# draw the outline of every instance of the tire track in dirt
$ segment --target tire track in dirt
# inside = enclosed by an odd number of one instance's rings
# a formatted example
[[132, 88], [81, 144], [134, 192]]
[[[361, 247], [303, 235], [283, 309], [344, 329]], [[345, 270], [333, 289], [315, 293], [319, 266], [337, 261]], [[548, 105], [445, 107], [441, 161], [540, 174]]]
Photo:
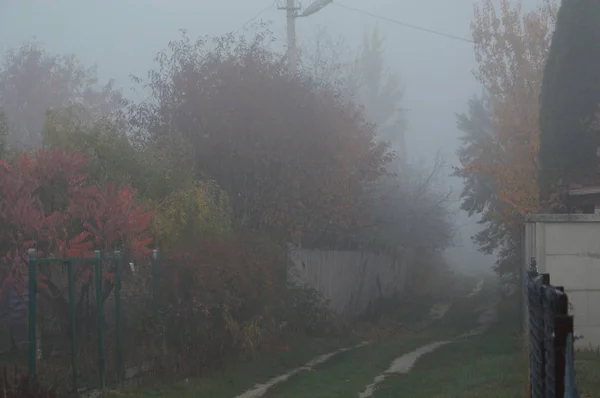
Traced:
[[[265, 395], [269, 389], [278, 384], [303, 371], [310, 371], [316, 366], [324, 363], [338, 354], [365, 346], [371, 343], [366, 341], [354, 346], [341, 349], [317, 357], [303, 365], [271, 379], [262, 384], [257, 384], [252, 388], [236, 396], [235, 398], [259, 398]], [[365, 392], [360, 394], [367, 394], [358, 396], [366, 398], [372, 395], [377, 384], [384, 380], [389, 374], [400, 373], [408, 373], [418, 358], [427, 353], [433, 351], [442, 345], [452, 342], [450, 341], [435, 342], [425, 346], [399, 357], [393, 361], [388, 370], [375, 378], [374, 383], [368, 386]], [[415, 330], [421, 330], [425, 328], [435, 321], [444, 317], [451, 307], [450, 303], [440, 303], [432, 306], [426, 319], [415, 326]], [[477, 285], [470, 293], [468, 297], [472, 297], [476, 295], [481, 291], [483, 284], [483, 279]]]
[[[358, 394], [358, 398], [368, 398], [372, 397], [378, 385], [391, 375], [396, 374], [404, 374], [409, 373], [419, 358], [424, 355], [432, 352], [440, 347], [451, 343], [456, 340], [444, 340], [430, 343], [395, 359], [387, 370], [374, 378], [373, 382], [366, 387], [364, 391]], [[457, 339], [473, 336], [482, 333], [487, 330], [496, 318], [496, 300], [491, 305], [489, 304], [482, 310], [478, 318], [479, 326], [472, 330], [457, 337]], [[484, 281], [482, 278], [477, 284], [473, 290], [467, 295], [467, 298], [472, 298], [478, 295], [483, 289]], [[443, 317], [451, 305], [447, 305], [441, 315], [439, 318]]]
[[289, 371], [279, 376], [273, 378], [262, 384], [255, 385], [252, 389], [248, 390], [234, 398], [255, 398], [262, 397], [267, 391], [269, 389], [275, 385], [280, 383], [288, 379], [301, 371], [310, 371], [316, 366], [325, 362], [334, 356], [343, 352], [362, 347], [370, 343], [368, 342], [363, 342], [359, 344], [351, 347], [340, 349], [330, 353], [324, 354], [313, 359], [302, 366]]
[[[289, 379], [291, 377], [303, 371], [310, 371], [316, 366], [322, 364], [336, 355], [344, 352], [362, 347], [371, 343], [371, 342], [366, 341], [354, 346], [345, 348], [326, 354], [317, 357], [308, 362], [304, 365], [291, 370], [279, 376], [273, 378], [262, 384], [257, 384], [251, 389], [235, 397], [236, 398], [259, 398], [265, 395], [268, 390], [274, 386]], [[421, 329], [426, 327], [432, 322], [443, 317], [452, 305], [444, 303], [442, 304], [437, 304], [431, 307], [429, 314], [426, 320], [416, 326], [416, 329]]]

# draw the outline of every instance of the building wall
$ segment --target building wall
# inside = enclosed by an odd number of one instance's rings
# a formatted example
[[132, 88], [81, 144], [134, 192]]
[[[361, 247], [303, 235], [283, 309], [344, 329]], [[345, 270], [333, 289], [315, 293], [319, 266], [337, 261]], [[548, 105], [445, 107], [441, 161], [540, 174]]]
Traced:
[[600, 280], [600, 216], [587, 215], [558, 215], [538, 216], [526, 226], [525, 230], [524, 265], [528, 266], [531, 256], [536, 258], [539, 273], [549, 273], [551, 285], [563, 286], [572, 306], [571, 312], [574, 316], [575, 332], [584, 336], [584, 340], [578, 340], [576, 344], [580, 348], [592, 346], [596, 347], [600, 346]]

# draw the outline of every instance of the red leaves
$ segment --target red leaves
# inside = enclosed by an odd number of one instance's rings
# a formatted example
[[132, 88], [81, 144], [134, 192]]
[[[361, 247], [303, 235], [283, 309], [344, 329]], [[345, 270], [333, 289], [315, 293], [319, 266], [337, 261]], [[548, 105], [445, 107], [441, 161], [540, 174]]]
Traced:
[[[113, 184], [100, 185], [93, 183], [83, 171], [87, 162], [82, 156], [61, 151], [46, 151], [40, 150], [33, 157], [22, 155], [12, 163], [0, 162], [0, 252], [5, 253], [4, 261], [11, 264], [11, 268], [0, 268], [0, 281], [23, 279], [26, 273], [27, 253], [28, 248], [35, 248], [41, 256], [52, 253], [59, 257], [90, 257], [93, 250], [111, 251], [116, 250], [130, 250], [134, 256], [148, 254], [147, 246], [153, 242], [149, 234], [149, 224], [152, 214], [135, 202], [135, 191], [126, 186], [117, 187]], [[105, 277], [110, 278], [111, 274], [105, 273]]]
[[80, 233], [71, 239], [67, 242], [57, 240], [58, 255], [61, 257], [89, 257], [93, 249], [93, 241], [89, 239], [92, 236], [89, 232], [85, 231]]
[[135, 198], [135, 191], [127, 187], [118, 187], [111, 183], [101, 186], [95, 185], [83, 188], [74, 195], [73, 214], [82, 221], [82, 226], [93, 239], [93, 248], [107, 251], [111, 251], [126, 246], [137, 256], [149, 254], [148, 245], [152, 243], [152, 238], [148, 236], [149, 225], [153, 213], [146, 210], [146, 208], [137, 204]]

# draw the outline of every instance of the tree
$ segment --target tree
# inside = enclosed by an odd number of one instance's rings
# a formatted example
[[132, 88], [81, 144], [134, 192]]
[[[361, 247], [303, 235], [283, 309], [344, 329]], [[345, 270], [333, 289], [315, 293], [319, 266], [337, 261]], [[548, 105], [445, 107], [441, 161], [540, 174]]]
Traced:
[[358, 65], [358, 83], [356, 89], [357, 97], [365, 106], [366, 117], [377, 125], [378, 139], [390, 143], [391, 149], [397, 151], [400, 161], [406, 161], [405, 144], [404, 136], [406, 129], [406, 122], [404, 111], [400, 105], [404, 95], [404, 90], [401, 85], [399, 75], [385, 67], [385, 59], [383, 47], [385, 38], [379, 33], [378, 29], [374, 29], [372, 33], [364, 36], [362, 49], [356, 61]]
[[313, 37], [307, 40], [307, 44], [303, 44], [300, 50], [299, 65], [303, 74], [308, 77], [318, 85], [322, 85], [326, 87], [335, 86], [339, 86], [346, 97], [351, 98], [355, 98], [357, 88], [358, 80], [356, 64], [353, 60], [354, 55], [346, 43], [344, 37], [340, 36], [334, 39], [329, 33], [326, 27], [320, 25], [314, 32]]
[[541, 131], [540, 161], [541, 165], [541, 178], [540, 185], [546, 199], [554, 187], [566, 186], [570, 183], [597, 183], [598, 162], [597, 149], [599, 145], [598, 135], [591, 127], [600, 102], [600, 80], [597, 75], [600, 68], [600, 3], [593, 1], [582, 1], [564, 0], [559, 10], [556, 26], [544, 74], [541, 96], [541, 111], [539, 120]]
[[404, 165], [401, 177], [392, 174], [382, 179], [378, 185], [377, 190], [378, 199], [372, 215], [374, 243], [389, 251], [397, 251], [408, 248], [424, 249], [431, 252], [440, 252], [449, 247], [453, 240], [454, 227], [449, 216], [450, 193], [439, 187], [440, 178], [444, 169], [444, 164], [438, 155], [433, 166], [429, 169], [422, 165]]
[[173, 192], [161, 203], [157, 207], [155, 230], [157, 234], [157, 239], [160, 243], [161, 251], [171, 255], [182, 247], [190, 247], [196, 244], [200, 239], [217, 239], [232, 236], [232, 221], [230, 201], [228, 195], [224, 192], [212, 181], [194, 183], [190, 188]]
[[[498, 197], [496, 185], [496, 175], [493, 171], [494, 160], [487, 155], [494, 152], [497, 145], [488, 97], [484, 95], [470, 99], [468, 112], [457, 116], [457, 127], [463, 134], [457, 154], [463, 167], [455, 167], [453, 175], [464, 179], [464, 185], [460, 197], [462, 201], [460, 208], [470, 216], [479, 215], [478, 223], [484, 228], [473, 237], [473, 241], [480, 247], [481, 251], [487, 254], [498, 253], [497, 271], [501, 274], [512, 272], [511, 263], [515, 258], [511, 256], [518, 242], [519, 236], [513, 236], [505, 217]], [[480, 164], [490, 162], [484, 166]]]
[[539, 99], [543, 70], [547, 57], [556, 16], [556, 6], [551, 0], [547, 0], [534, 11], [523, 14], [520, 3], [513, 6], [506, 0], [500, 2], [499, 15], [491, 0], [482, 0], [474, 9], [475, 16], [472, 27], [476, 58], [478, 65], [474, 75], [482, 85], [486, 94], [484, 98], [470, 103], [469, 115], [459, 116], [459, 127], [465, 134], [462, 146], [458, 153], [461, 163], [454, 174], [465, 178], [466, 185], [463, 194], [463, 208], [472, 214], [479, 214], [481, 223], [487, 226], [475, 239], [485, 252], [500, 251], [499, 261], [506, 265], [506, 255], [510, 257], [518, 243], [520, 228], [524, 214], [535, 213], [540, 209], [538, 183], [537, 179], [539, 170], [537, 158], [539, 146]]
[[373, 203], [369, 225], [362, 232], [363, 239], [369, 241], [372, 248], [396, 251], [409, 247], [425, 247], [432, 250], [440, 250], [450, 245], [453, 232], [448, 209], [448, 195], [438, 184], [443, 162], [438, 158], [430, 170], [422, 164], [410, 165], [407, 159], [404, 137], [407, 129], [406, 115], [401, 105], [404, 92], [399, 75], [385, 65], [384, 38], [377, 28], [364, 36], [360, 49], [354, 55], [342, 39], [333, 40], [325, 28], [320, 28], [311, 43], [304, 48], [301, 59], [304, 70], [322, 85], [342, 84], [345, 97], [355, 101], [364, 107], [366, 117], [375, 124], [377, 132], [376, 140], [390, 144], [388, 149], [396, 155], [386, 167], [387, 174], [378, 180], [373, 188], [376, 199]]
[[335, 40], [329, 35], [326, 28], [321, 27], [316, 31], [315, 36], [311, 43], [302, 51], [300, 60], [304, 70], [309, 76], [320, 84], [327, 85], [341, 86], [343, 92], [346, 97], [363, 105], [367, 119], [376, 125], [378, 140], [388, 142], [391, 150], [396, 152], [397, 157], [396, 161], [405, 161], [404, 138], [407, 126], [404, 110], [401, 106], [404, 92], [399, 75], [386, 66], [384, 47], [385, 38], [376, 28], [369, 34], [365, 34], [360, 48], [354, 55], [342, 38]]
[[185, 36], [179, 41], [170, 43], [169, 50], [158, 55], [159, 68], [150, 72], [149, 86], [157, 105], [146, 104], [146, 114], [151, 116], [147, 124], [147, 141], [166, 139], [172, 135], [183, 137], [192, 152], [193, 169], [198, 177], [208, 176], [227, 192], [231, 201], [236, 228], [267, 232], [279, 239], [301, 242], [305, 245], [340, 244], [365, 221], [368, 212], [366, 186], [378, 179], [389, 159], [385, 154], [385, 145], [374, 143], [375, 132], [356, 105], [341, 98], [338, 91], [316, 85], [309, 79], [289, 75], [280, 55], [268, 48], [268, 35], [260, 34], [249, 41], [231, 36], [192, 42]]
[[6, 120], [6, 117], [2, 109], [0, 109], [0, 158], [3, 158], [6, 150], [8, 134], [8, 124]]
[[137, 199], [156, 212], [151, 225], [152, 233], [163, 254], [168, 256], [175, 251], [207, 237], [216, 238], [227, 236], [231, 231], [231, 212], [228, 195], [224, 192], [213, 181], [196, 181], [185, 162], [184, 147], [171, 136], [169, 142], [141, 143], [126, 133], [126, 126], [107, 120], [91, 122], [85, 116], [85, 109], [78, 107], [69, 107], [48, 112], [43, 134], [44, 148], [84, 155], [87, 160], [85, 171], [90, 180], [99, 184], [115, 183], [128, 185], [135, 189]]
[[29, 41], [16, 48], [11, 49], [6, 53], [3, 63], [0, 67], [0, 107], [4, 110], [9, 127], [8, 144], [13, 147], [39, 147], [41, 143], [41, 134], [47, 110], [75, 104], [83, 105], [88, 111], [88, 115], [95, 120], [114, 114], [123, 106], [125, 102], [120, 92], [114, 89], [112, 80], [100, 87], [95, 67], [89, 68], [81, 64], [74, 55], [60, 55], [46, 52], [38, 41]]

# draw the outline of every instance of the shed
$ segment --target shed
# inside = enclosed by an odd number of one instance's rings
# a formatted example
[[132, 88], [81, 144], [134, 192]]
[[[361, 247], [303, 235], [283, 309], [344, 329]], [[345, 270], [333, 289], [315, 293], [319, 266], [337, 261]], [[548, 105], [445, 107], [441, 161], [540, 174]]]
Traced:
[[[578, 348], [600, 346], [600, 306], [596, 305], [600, 302], [600, 214], [540, 214], [527, 216], [523, 231], [524, 236], [522, 272], [524, 276], [531, 259], [535, 258], [539, 273], [550, 273], [550, 280], [553, 285], [563, 286], [572, 306], [571, 311], [574, 316], [575, 332], [583, 335], [585, 339], [576, 341]], [[528, 316], [524, 313], [525, 321]]]

